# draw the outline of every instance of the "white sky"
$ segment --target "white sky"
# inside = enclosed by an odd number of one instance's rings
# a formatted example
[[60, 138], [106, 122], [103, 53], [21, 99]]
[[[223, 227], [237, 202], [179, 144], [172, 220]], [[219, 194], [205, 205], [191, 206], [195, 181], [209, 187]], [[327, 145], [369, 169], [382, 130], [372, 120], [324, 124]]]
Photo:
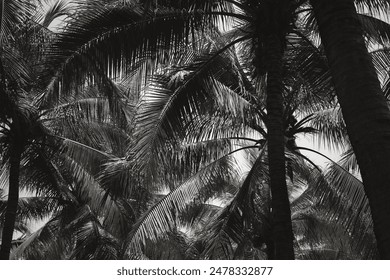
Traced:
[[[312, 149], [325, 155], [331, 159], [336, 162], [340, 159], [341, 151], [336, 151], [333, 149], [328, 148], [323, 145], [319, 145], [314, 141], [312, 136], [306, 135], [298, 137], [296, 141], [298, 146]], [[306, 151], [302, 150], [301, 152], [307, 157], [315, 163], [321, 167], [325, 168], [329, 162], [330, 161], [325, 158], [315, 153], [308, 151]]]

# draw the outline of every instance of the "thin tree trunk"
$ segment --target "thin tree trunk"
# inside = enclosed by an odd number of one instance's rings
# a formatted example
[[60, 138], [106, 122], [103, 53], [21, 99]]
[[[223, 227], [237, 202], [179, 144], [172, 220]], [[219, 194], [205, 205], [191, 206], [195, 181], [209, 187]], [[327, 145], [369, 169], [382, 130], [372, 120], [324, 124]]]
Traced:
[[377, 75], [364, 41], [361, 25], [357, 17], [355, 6], [352, 0], [311, 0], [320, 33], [325, 49], [335, 86], [338, 99], [341, 106], [349, 137], [360, 168], [366, 194], [370, 205], [379, 252], [382, 259], [390, 259], [390, 137], [390, 112], [386, 101], [381, 90]]
[[2, 239], [0, 253], [0, 260], [8, 260], [10, 256], [10, 253], [15, 224], [17, 210], [19, 198], [19, 177], [22, 149], [15, 144], [11, 147], [10, 162], [9, 187], [8, 199], [3, 230], [2, 233]]
[[266, 98], [267, 114], [268, 144], [268, 152], [270, 183], [272, 198], [272, 238], [274, 242], [274, 255], [275, 259], [294, 259], [293, 238], [290, 204], [289, 202], [286, 182], [285, 161], [285, 143], [284, 138], [283, 109], [282, 64], [282, 60], [283, 52], [281, 42], [277, 35], [272, 35], [265, 39], [265, 54], [267, 61], [267, 100]]

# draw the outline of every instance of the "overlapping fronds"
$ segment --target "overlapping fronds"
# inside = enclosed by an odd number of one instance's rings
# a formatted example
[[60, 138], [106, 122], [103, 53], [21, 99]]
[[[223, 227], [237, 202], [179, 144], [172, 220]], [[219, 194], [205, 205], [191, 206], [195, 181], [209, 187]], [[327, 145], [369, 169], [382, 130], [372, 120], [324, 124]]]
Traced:
[[201, 240], [204, 242], [204, 250], [202, 254], [206, 259], [220, 258], [231, 259], [233, 258], [236, 245], [242, 243], [247, 238], [252, 238], [255, 236], [249, 236], [252, 230], [258, 231], [255, 234], [266, 240], [268, 236], [261, 236], [266, 232], [269, 225], [266, 213], [255, 211], [263, 206], [257, 204], [267, 204], [267, 202], [256, 196], [256, 191], [259, 195], [264, 179], [265, 166], [263, 157], [265, 148], [263, 148], [255, 163], [246, 177], [240, 189], [228, 206], [223, 209], [212, 221], [208, 227], [203, 230], [204, 234]]
[[[19, 50], [13, 47], [7, 47], [2, 50], [1, 71], [1, 75], [13, 82], [8, 84], [8, 89], [12, 92], [16, 92], [21, 90], [16, 86], [18, 85], [22, 87], [25, 86], [31, 81], [31, 67], [25, 62], [23, 57]], [[12, 106], [10, 103], [8, 106]]]
[[[293, 221], [296, 233], [302, 239], [297, 242], [304, 251], [307, 242], [312, 243], [310, 248], [315, 252], [319, 250], [316, 254], [317, 258], [322, 258], [326, 257], [326, 252], [320, 251], [330, 247], [334, 249], [339, 248], [339, 237], [349, 244], [342, 253], [350, 255], [344, 255], [333, 256], [333, 258], [351, 258], [355, 259], [366, 258], [375, 258], [377, 253], [375, 245], [375, 238], [372, 229], [372, 221], [367, 199], [361, 181], [341, 166], [334, 162], [330, 166], [325, 174], [315, 172], [306, 174], [307, 188], [300, 197], [295, 200], [292, 205]], [[321, 229], [317, 228], [317, 224], [325, 228]]]
[[356, 0], [354, 1], [358, 11], [363, 12], [367, 12], [367, 11], [371, 14], [375, 16], [384, 16], [386, 17], [389, 13], [390, 9], [390, 5], [389, 1], [385, 0], [372, 0], [368, 1], [364, 0]]
[[[146, 170], [147, 177], [153, 178], [152, 170], [156, 171], [156, 161], [164, 162], [159, 154], [174, 153], [175, 147], [175, 139], [182, 139], [188, 135], [198, 135], [204, 131], [202, 122], [209, 121], [210, 125], [215, 127], [214, 131], [218, 129], [217, 120], [224, 120], [234, 124], [231, 120], [236, 120], [237, 124], [242, 127], [242, 123], [249, 122], [246, 118], [254, 118], [246, 109], [251, 107], [247, 100], [234, 91], [240, 91], [240, 83], [229, 78], [234, 71], [220, 71], [233, 63], [223, 55], [222, 51], [218, 50], [209, 54], [198, 57], [189, 65], [181, 67], [177, 73], [184, 72], [185, 76], [179, 81], [175, 81], [172, 85], [172, 80], [165, 77], [153, 77], [141, 101], [137, 116], [136, 143], [130, 152], [135, 161], [141, 164], [138, 168]], [[230, 117], [230, 121], [226, 120]]]
[[100, 213], [105, 210], [101, 207], [104, 205], [104, 190], [101, 185], [99, 179], [100, 172], [102, 172], [104, 168], [104, 164], [111, 160], [112, 157], [107, 154], [75, 141], [67, 139], [64, 139], [65, 151], [60, 156], [59, 162], [61, 162], [61, 173], [65, 178], [67, 187], [74, 197], [73, 201], [79, 203], [89, 204], [92, 210], [96, 213]]
[[57, 20], [62, 17], [66, 20], [66, 17], [71, 15], [72, 9], [72, 5], [73, 4], [68, 1], [64, 0], [56, 0], [54, 1], [46, 0], [41, 3], [40, 2], [42, 11], [40, 14], [36, 15], [36, 21], [40, 23], [43, 27], [48, 28], [49, 28], [51, 24]]
[[[127, 256], [136, 256], [142, 252], [142, 248], [148, 240], [155, 242], [159, 236], [162, 236], [173, 227], [175, 219], [181, 211], [190, 203], [199, 198], [199, 195], [209, 193], [206, 198], [213, 194], [206, 191], [210, 188], [221, 187], [227, 183], [228, 179], [227, 175], [232, 173], [232, 160], [227, 157], [223, 157], [205, 167], [171, 191], [145, 213], [143, 215], [135, 225], [128, 239], [125, 254]], [[202, 200], [206, 199], [203, 196]]]
[[[86, 232], [90, 234], [91, 242], [96, 241], [100, 236], [94, 232], [88, 231], [88, 224], [92, 221], [96, 221], [96, 219], [90, 210], [87, 206], [76, 207], [73, 205], [69, 205], [54, 215], [44, 226], [25, 239], [23, 243], [12, 252], [11, 258], [16, 259], [24, 258], [25, 259], [68, 259], [74, 256], [74, 252], [79, 253], [92, 254], [101, 248], [95, 248], [88, 250], [85, 247], [81, 246], [77, 248], [77, 242], [82, 241], [76, 236], [78, 232], [83, 233], [82, 238]], [[75, 245], [77, 249], [75, 252]]]
[[71, 116], [59, 116], [52, 120], [45, 121], [46, 124], [55, 126], [53, 132], [62, 137], [68, 139], [77, 139], [77, 142], [80, 142], [90, 147], [106, 153], [112, 153], [118, 156], [123, 156], [125, 152], [129, 139], [129, 135], [122, 129], [110, 123], [89, 122], [89, 121], [83, 119], [79, 119], [70, 115]]
[[[326, 59], [320, 48], [316, 47], [311, 40], [309, 31], [298, 29], [287, 36], [288, 44], [284, 56], [285, 66], [287, 73], [284, 79], [285, 86], [292, 89], [298, 93], [293, 100], [298, 109], [307, 113], [312, 113], [319, 109], [323, 109], [334, 97], [334, 89]], [[287, 96], [287, 99], [292, 98]]]
[[15, 249], [11, 252], [11, 259], [36, 259], [40, 260], [45, 259], [66, 259], [69, 251], [69, 239], [64, 236], [61, 232], [61, 225], [59, 220], [57, 216], [51, 218], [48, 222], [35, 232], [29, 236], [25, 238], [23, 242]]
[[[360, 180], [337, 164], [330, 165], [330, 167], [326, 177], [330, 182], [334, 186], [341, 186], [343, 187], [338, 187], [337, 192], [340, 194], [341, 198], [347, 200], [349, 203], [344, 206], [346, 207], [351, 207], [350, 213], [354, 210], [358, 211], [368, 216], [370, 215], [370, 211], [367, 198], [365, 194], [362, 182]], [[348, 213], [344, 213], [347, 211], [337, 211], [342, 215], [346, 215], [347, 218]]]
[[[51, 216], [52, 213], [58, 209], [58, 200], [48, 197], [22, 197], [19, 199], [18, 208], [16, 222], [14, 230], [15, 232], [19, 232], [21, 234], [21, 238], [23, 238], [30, 234], [30, 222], [44, 219]], [[2, 197], [0, 201], [0, 228], [4, 227], [4, 219], [7, 205], [7, 201]]]
[[235, 4], [235, 2], [231, 1], [213, 0], [203, 0], [187, 1], [189, 0], [181, 1], [177, 1], [165, 0], [156, 2], [151, 0], [143, 0], [139, 1], [146, 7], [151, 8], [163, 7], [167, 7], [175, 9], [191, 9], [189, 10], [201, 9], [205, 11], [222, 11], [231, 12], [233, 11], [232, 7], [232, 3]]
[[362, 24], [362, 27], [366, 37], [369, 42], [374, 44], [378, 44], [383, 46], [387, 46], [389, 45], [390, 35], [390, 24], [384, 21], [368, 15], [359, 14], [359, 19]]
[[[50, 214], [54, 212], [54, 217], [50, 220], [36, 233], [26, 239], [24, 243], [15, 251], [15, 258], [62, 259], [72, 258], [105, 259], [117, 259], [120, 247], [117, 238], [121, 239], [125, 237], [129, 231], [135, 215], [131, 213], [131, 207], [126, 201], [121, 199], [113, 200], [109, 197], [106, 197], [103, 189], [101, 189], [98, 182], [80, 166], [75, 166], [75, 170], [82, 175], [73, 174], [74, 185], [71, 190], [73, 197], [72, 201], [57, 200], [56, 198], [47, 198], [54, 202], [52, 207], [48, 207], [52, 204], [46, 204], [44, 209], [49, 208]], [[61, 171], [66, 172], [63, 166]], [[41, 250], [38, 253], [34, 250]], [[81, 177], [84, 182], [80, 181]], [[101, 220], [102, 224], [98, 221]]]
[[387, 100], [389, 100], [390, 94], [390, 77], [388, 78], [384, 81], [384, 86], [383, 84], [382, 90]]
[[82, 86], [82, 88], [74, 88], [71, 92], [63, 93], [52, 91], [48, 93], [45, 92], [36, 98], [35, 103], [38, 107], [46, 113], [49, 117], [58, 114], [67, 116], [72, 115], [72, 117], [76, 119], [80, 118], [90, 121], [109, 122], [120, 127], [126, 127], [127, 123], [126, 115], [134, 111], [134, 104], [129, 101], [129, 97], [126, 95], [125, 90], [122, 86], [114, 82], [106, 76], [102, 76], [101, 79], [104, 80], [103, 84], [95, 83], [91, 82], [89, 86]]
[[16, 27], [30, 17], [31, 14], [31, 10], [33, 7], [30, 1], [24, 0], [16, 0], [12, 1], [4, 1], [0, 8], [1, 19], [0, 17], [0, 44], [2, 48], [6, 42], [7, 43], [12, 37]]
[[[189, 238], [196, 238], [198, 233], [203, 231], [206, 226], [208, 226], [209, 221], [215, 217], [220, 211], [224, 204], [230, 201], [237, 192], [237, 184], [229, 188], [229, 186], [224, 186], [225, 188], [221, 190], [224, 193], [218, 194], [204, 203], [198, 203], [196, 200], [194, 203], [187, 205], [185, 209], [181, 212], [178, 218], [178, 227], [182, 229], [182, 231], [186, 233]], [[217, 201], [213, 200], [216, 199]]]
[[[104, 217], [102, 224], [103, 228], [112, 235], [121, 241], [125, 240], [133, 225], [137, 216], [140, 214], [136, 210], [136, 207], [131, 206], [133, 205], [125, 199], [121, 198], [112, 199], [108, 198], [101, 207], [102, 209], [102, 214]], [[142, 203], [139, 199], [136, 204], [140, 204]]]
[[[371, 52], [370, 53], [371, 57], [379, 78], [382, 84], [382, 85], [386, 83], [389, 78], [388, 67], [388, 66], [390, 62], [390, 51], [389, 49], [385, 47], [386, 48], [380, 48]], [[384, 92], [386, 93], [386, 89]]]
[[196, 249], [192, 247], [189, 238], [182, 232], [178, 230], [174, 229], [167, 234], [167, 235], [163, 237], [158, 239], [157, 242], [147, 242], [145, 248], [144, 254], [148, 259], [159, 260], [182, 260], [197, 259], [197, 253]]
[[334, 107], [314, 113], [310, 125], [318, 131], [314, 136], [314, 138], [317, 142], [319, 146], [329, 147], [329, 148], [337, 150], [343, 150], [348, 143], [348, 138], [345, 126], [340, 107]]
[[93, 219], [81, 225], [75, 233], [76, 245], [70, 257], [71, 259], [94, 260], [113, 260], [118, 259], [120, 249], [120, 245], [116, 239], [108, 233], [102, 228], [98, 222]]
[[233, 137], [229, 138], [220, 138], [194, 142], [183, 143], [172, 155], [170, 160], [170, 164], [166, 169], [171, 168], [171, 176], [166, 177], [176, 181], [180, 181], [187, 176], [206, 166], [211, 162], [236, 151], [236, 150], [250, 146], [254, 146], [256, 140], [252, 140], [248, 145], [245, 138], [240, 141], [239, 137]]
[[352, 147], [348, 147], [344, 153], [342, 154], [340, 159], [338, 163], [342, 167], [353, 174], [355, 174], [359, 172], [359, 168], [356, 157], [353, 151]]
[[19, 198], [18, 213], [22, 218], [29, 221], [36, 220], [41, 220], [49, 217], [56, 211], [61, 208], [60, 204], [57, 198], [49, 197], [36, 196], [34, 197], [23, 197]]
[[188, 42], [188, 34], [193, 34], [203, 28], [201, 20], [194, 20], [197, 14], [202, 17], [197, 11], [188, 12], [180, 10], [161, 8], [153, 12], [144, 9], [138, 5], [128, 5], [112, 7], [107, 7], [103, 5], [88, 3], [85, 9], [80, 8], [75, 21], [71, 22], [53, 45], [50, 52], [54, 64], [59, 64], [61, 69], [56, 79], [52, 81], [51, 91], [58, 91], [60, 84], [62, 92], [67, 92], [76, 85], [81, 85], [88, 79], [98, 83], [104, 76], [115, 77], [127, 73], [127, 69], [133, 64], [145, 57], [150, 58], [146, 61], [147, 72], [168, 58], [168, 52], [174, 52], [183, 46], [183, 42]]
[[[134, 177], [134, 181], [132, 177], [134, 175], [132, 172], [132, 167], [129, 161], [119, 158], [112, 158], [111, 160], [106, 162], [103, 167], [99, 175], [99, 179], [103, 187], [107, 189], [113, 197], [122, 197], [127, 198], [133, 191], [131, 184], [136, 182]], [[124, 190], [128, 189], [128, 191]]]
[[39, 147], [33, 146], [26, 150], [24, 162], [21, 167], [20, 189], [29, 191], [31, 193], [35, 193], [38, 195], [47, 195], [47, 196], [59, 199], [67, 199], [72, 200], [73, 198], [66, 186], [66, 182], [60, 170], [52, 151], [44, 147]]
[[102, 165], [108, 161], [112, 157], [106, 153], [93, 148], [86, 145], [80, 142], [66, 138], [61, 138], [62, 140], [63, 149], [65, 150], [66, 156], [70, 158], [90, 173], [96, 177], [102, 169]]
[[351, 240], [347, 232], [343, 228], [342, 226], [336, 223], [331, 223], [327, 220], [322, 220], [320, 211], [314, 211], [307, 213], [301, 213], [293, 217], [293, 221], [294, 231], [299, 234], [299, 239], [297, 240], [296, 253], [296, 258], [308, 260], [315, 259], [328, 259], [332, 260], [345, 259], [356, 259], [357, 257], [356, 252], [352, 252]]

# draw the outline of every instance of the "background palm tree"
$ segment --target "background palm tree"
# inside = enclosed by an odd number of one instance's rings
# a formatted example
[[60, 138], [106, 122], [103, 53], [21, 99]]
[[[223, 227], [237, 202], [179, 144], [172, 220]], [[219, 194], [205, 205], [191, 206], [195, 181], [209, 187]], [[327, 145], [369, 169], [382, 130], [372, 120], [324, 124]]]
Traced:
[[47, 27], [57, 14], [47, 15], [42, 26], [33, 21], [33, 13], [34, 5], [27, 1], [10, 1], [2, 5], [1, 32], [1, 49], [6, 55], [2, 57], [1, 64], [2, 87], [1, 94], [4, 106], [1, 115], [1, 122], [2, 126], [1, 135], [3, 151], [2, 158], [4, 166], [9, 166], [9, 178], [8, 199], [2, 232], [2, 240], [0, 254], [0, 259], [8, 259], [10, 251], [19, 198], [19, 188], [20, 166], [24, 158], [31, 157], [33, 152], [35, 157], [42, 157], [43, 150], [38, 151], [39, 146], [43, 147], [47, 146], [46, 129], [37, 121], [39, 117], [36, 108], [27, 104], [31, 100], [26, 93], [30, 91], [42, 89], [42, 84], [34, 88], [35, 79], [32, 69], [39, 73], [41, 69], [42, 57], [42, 48], [38, 45], [47, 43]]

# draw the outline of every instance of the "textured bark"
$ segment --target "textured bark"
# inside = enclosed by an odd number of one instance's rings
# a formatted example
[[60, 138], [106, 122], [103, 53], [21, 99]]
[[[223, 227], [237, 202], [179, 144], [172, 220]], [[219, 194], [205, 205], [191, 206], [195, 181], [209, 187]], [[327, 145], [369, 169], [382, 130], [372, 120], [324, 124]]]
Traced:
[[12, 244], [12, 241], [14, 230], [17, 210], [19, 198], [19, 177], [21, 157], [22, 150], [15, 144], [15, 146], [11, 147], [10, 162], [9, 187], [8, 199], [3, 230], [2, 233], [2, 238], [0, 254], [0, 260], [8, 260], [10, 256], [10, 252]]
[[368, 198], [374, 223], [374, 230], [376, 237], [381, 259], [390, 259], [390, 138], [390, 112], [380, 87], [377, 75], [364, 41], [361, 26], [352, 0], [311, 0], [317, 22], [331, 70], [337, 96], [341, 106], [349, 137], [360, 168], [366, 194]]
[[283, 106], [282, 67], [282, 58], [283, 52], [280, 40], [277, 35], [272, 35], [265, 37], [265, 54], [267, 61], [267, 100], [266, 98], [267, 114], [268, 144], [268, 152], [270, 183], [272, 198], [272, 238], [274, 242], [273, 250], [275, 259], [294, 259], [293, 238], [290, 206], [286, 182], [285, 161], [285, 154]]

